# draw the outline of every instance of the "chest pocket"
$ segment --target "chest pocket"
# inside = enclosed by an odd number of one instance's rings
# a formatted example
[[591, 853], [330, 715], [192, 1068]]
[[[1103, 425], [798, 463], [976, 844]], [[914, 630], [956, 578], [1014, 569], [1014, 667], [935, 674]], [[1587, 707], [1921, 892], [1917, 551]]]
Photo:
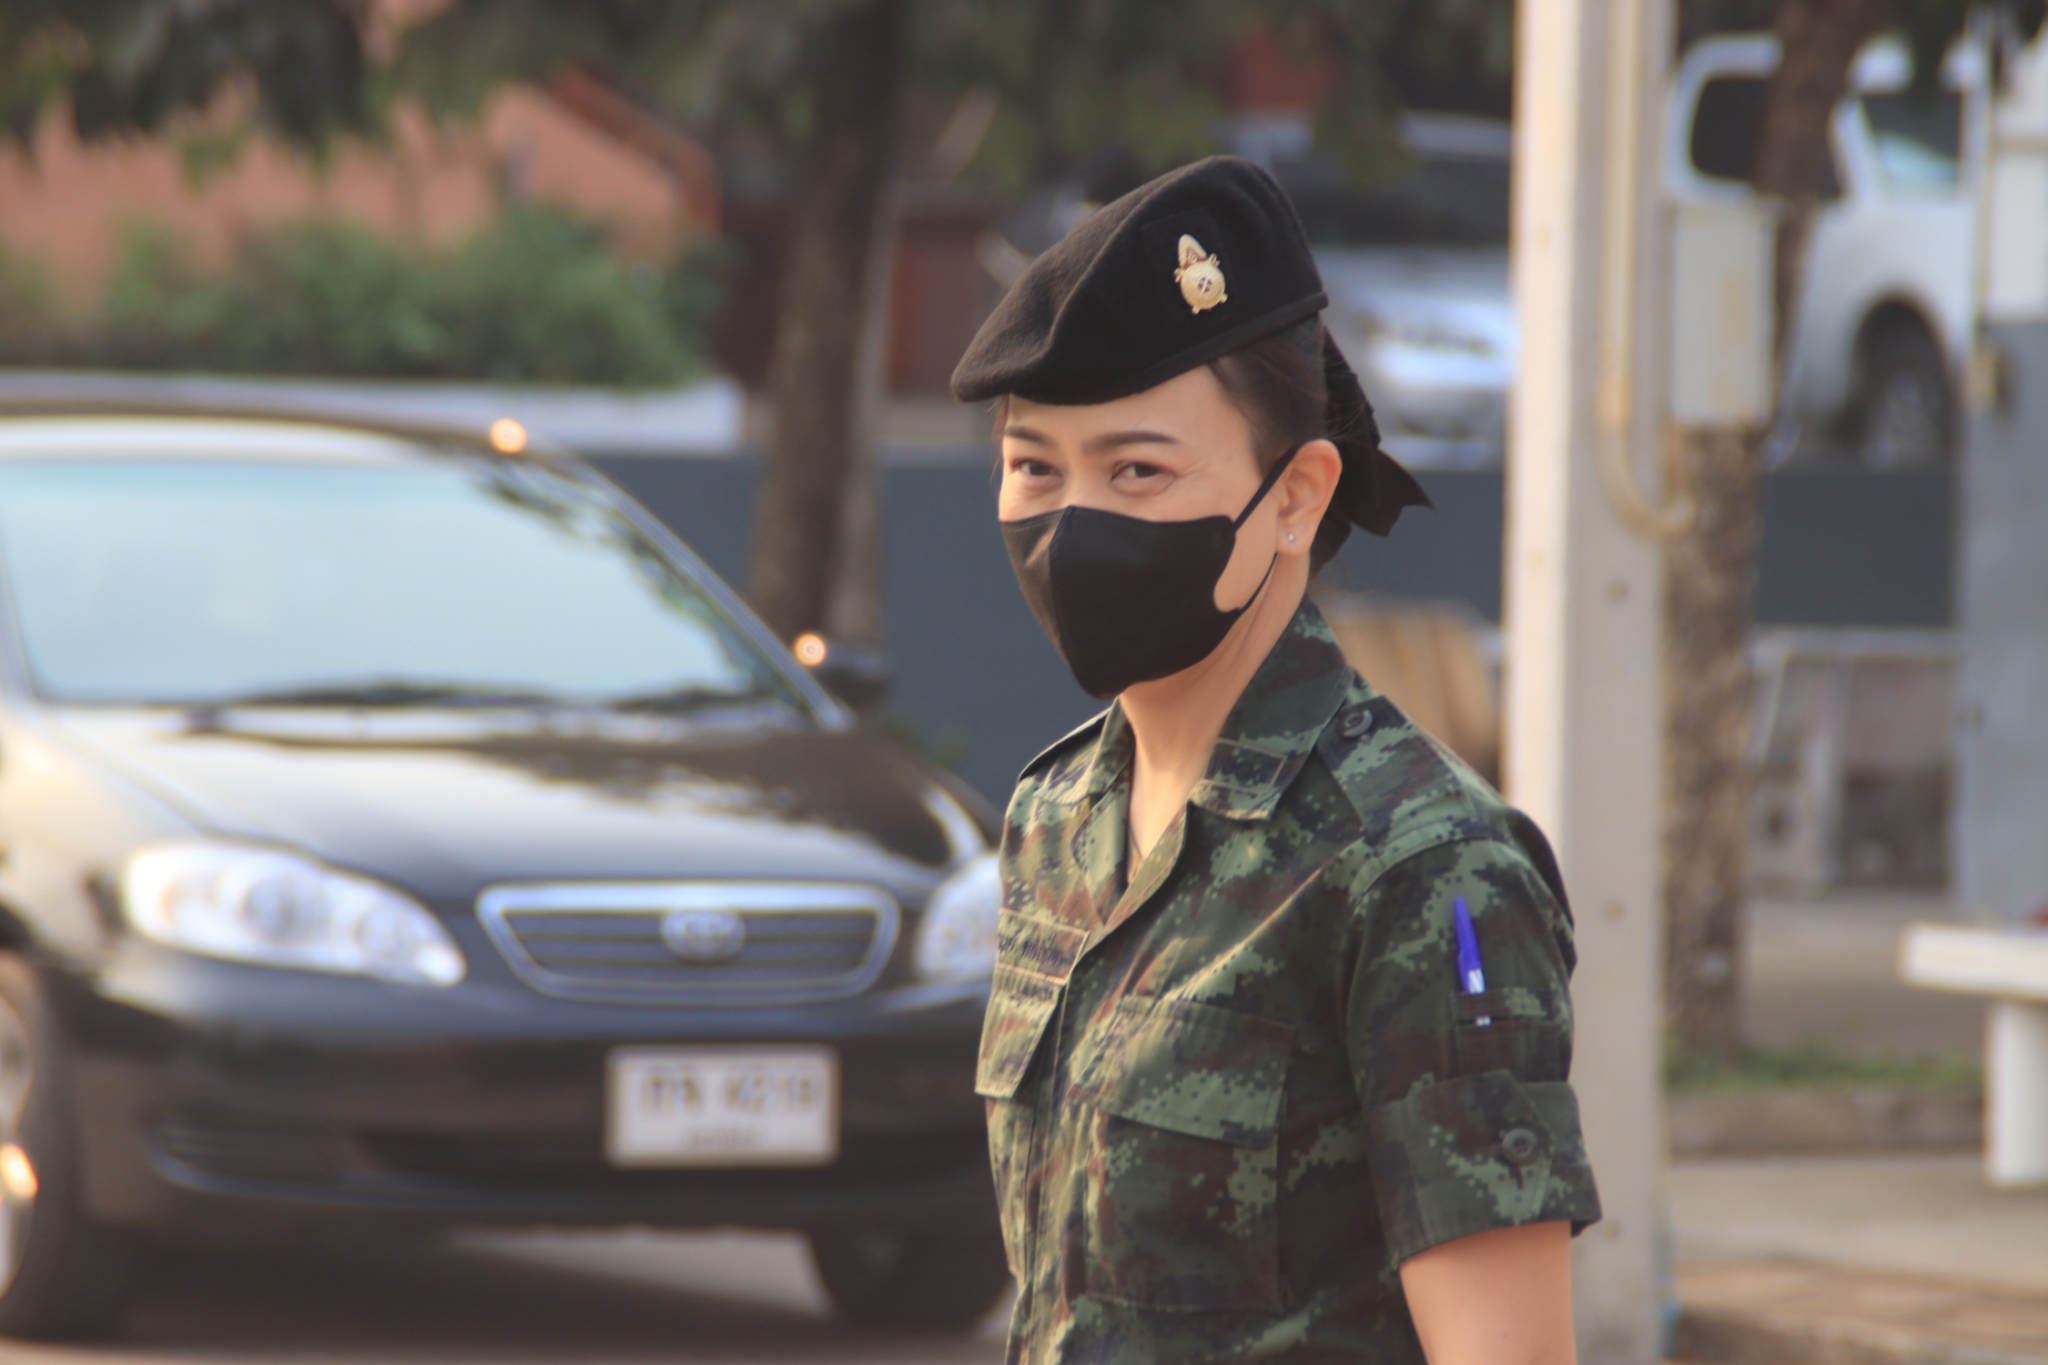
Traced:
[[1085, 1058], [1077, 1059], [1074, 1098], [1088, 1106], [1083, 1201], [1086, 1293], [1100, 1298], [1156, 1310], [1278, 1312], [1281, 1308], [1278, 1245], [1278, 1131], [1294, 1029], [1277, 1021], [1195, 1003], [1126, 998]]
[[1071, 970], [1086, 943], [1087, 932], [1058, 922], [1021, 915], [1005, 910], [998, 921], [998, 954], [977, 1062], [975, 1089], [986, 1100], [991, 1164], [1005, 1246], [1013, 1273], [1022, 1276], [1030, 1223], [1042, 1172], [1031, 1156], [1036, 1138], [1033, 1107], [1017, 1096], [1060, 1003]]
[[997, 961], [978, 1054], [975, 1087], [977, 1094], [992, 1100], [1011, 1100], [1030, 1066], [1047, 1025], [1057, 1008], [1068, 977], [1086, 942], [1086, 931], [1060, 922], [1026, 916], [1006, 910], [999, 916]]

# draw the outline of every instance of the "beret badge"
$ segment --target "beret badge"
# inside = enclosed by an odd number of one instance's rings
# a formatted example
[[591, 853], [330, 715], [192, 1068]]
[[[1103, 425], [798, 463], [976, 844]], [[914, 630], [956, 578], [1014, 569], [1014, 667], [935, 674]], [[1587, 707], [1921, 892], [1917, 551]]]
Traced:
[[1174, 275], [1183, 297], [1194, 313], [1199, 314], [1226, 301], [1225, 281], [1218, 259], [1208, 254], [1194, 237], [1183, 234], [1178, 241], [1178, 266]]

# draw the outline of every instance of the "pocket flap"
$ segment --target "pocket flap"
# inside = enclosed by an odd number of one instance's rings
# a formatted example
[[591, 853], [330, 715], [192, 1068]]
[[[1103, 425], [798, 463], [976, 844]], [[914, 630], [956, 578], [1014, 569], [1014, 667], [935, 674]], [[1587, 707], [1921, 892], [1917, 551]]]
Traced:
[[1271, 1019], [1191, 1002], [1127, 998], [1119, 1003], [1109, 1027], [1077, 1071], [1076, 1097], [1103, 1111], [1131, 1121], [1200, 1138], [1244, 1146], [1261, 1146], [1273, 1140], [1277, 1128], [1294, 1033], [1292, 1027]]
[[1019, 971], [1064, 984], [1087, 943], [1088, 933], [1086, 929], [1054, 920], [1035, 917], [1004, 909], [999, 913], [997, 929], [997, 962]]
[[1561, 1009], [1556, 992], [1511, 985], [1474, 994], [1459, 994], [1456, 998], [1457, 1023], [1470, 1024], [1483, 1017], [1492, 1020], [1552, 1020], [1566, 1014], [1567, 1010]]
[[999, 964], [994, 969], [991, 992], [980, 1043], [974, 1091], [985, 1098], [1005, 1100], [1013, 1097], [1031, 1062], [1047, 1024], [1058, 1005], [1064, 984]]
[[977, 1062], [976, 1093], [990, 1099], [1011, 1099], [1027, 1071], [1049, 1020], [1055, 1012], [1067, 980], [1087, 941], [1087, 932], [1081, 928], [1004, 909], [999, 916], [997, 930], [997, 959]]

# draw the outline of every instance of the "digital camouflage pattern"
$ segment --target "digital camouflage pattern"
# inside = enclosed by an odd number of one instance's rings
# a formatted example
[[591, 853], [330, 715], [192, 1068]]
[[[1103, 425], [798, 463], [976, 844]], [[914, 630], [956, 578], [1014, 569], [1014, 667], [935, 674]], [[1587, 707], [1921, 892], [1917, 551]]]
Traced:
[[[1013, 1362], [1424, 1361], [1397, 1278], [1399, 1262], [1450, 1238], [1558, 1218], [1583, 1226], [1600, 1216], [1570, 1087], [1572, 926], [1552, 858], [1540, 833], [1349, 669], [1319, 611], [1305, 604], [1234, 709], [1188, 807], [1124, 884], [1131, 733], [1115, 705], [1027, 768], [1006, 818], [998, 960], [976, 1083], [989, 1102], [992, 1154], [1009, 1257], [1021, 1287], [1007, 1354]], [[1490, 989], [1474, 997], [1458, 992], [1451, 906], [1464, 898], [1475, 924]]]

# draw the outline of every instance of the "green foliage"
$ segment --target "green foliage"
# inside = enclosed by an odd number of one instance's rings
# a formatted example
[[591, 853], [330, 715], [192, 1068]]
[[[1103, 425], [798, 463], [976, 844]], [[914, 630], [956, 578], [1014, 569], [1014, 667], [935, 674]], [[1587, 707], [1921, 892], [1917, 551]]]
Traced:
[[1746, 1045], [1732, 1061], [1722, 1060], [1669, 1039], [1665, 1056], [1665, 1086], [1674, 1094], [1727, 1093], [1794, 1089], [1823, 1090], [1869, 1087], [1928, 1089], [1965, 1088], [1981, 1084], [1981, 1069], [1970, 1060], [1858, 1055], [1817, 1040], [1780, 1047]]
[[[542, 81], [571, 63], [608, 73], [686, 125], [715, 132], [742, 128], [797, 142], [809, 126], [808, 93], [826, 20], [852, 0], [456, 0], [393, 42], [379, 6], [351, 0], [12, 0], [0, 6], [0, 131], [25, 139], [48, 108], [67, 98], [86, 134], [158, 131], [179, 112], [207, 107], [229, 82], [247, 81], [256, 122], [305, 146], [322, 147], [336, 132], [373, 130], [384, 94], [409, 88], [446, 115], [472, 114], [493, 87], [507, 81]], [[1363, 176], [1394, 165], [1395, 72], [1419, 73], [1428, 85], [1503, 79], [1512, 53], [1512, 0], [920, 0], [914, 9], [919, 78], [940, 91], [993, 90], [1001, 102], [980, 166], [1014, 186], [1064, 172], [1106, 141], [1125, 152], [1136, 174], [1215, 149], [1215, 72], [1230, 43], [1257, 27], [1336, 65], [1338, 80], [1318, 126], [1318, 141]], [[1939, 56], [1974, 10], [1991, 15], [2011, 38], [2031, 37], [2041, 26], [2044, 0], [1893, 0], [1892, 18], [1924, 56]], [[1772, 0], [1680, 0], [1688, 33], [1768, 21]], [[202, 175], [216, 147], [194, 147], [191, 171]]]
[[320, 147], [337, 131], [363, 131], [373, 123], [365, 34], [379, 6], [355, 0], [21, 0], [0, 3], [0, 132], [25, 141], [49, 106], [68, 99], [79, 131], [89, 136], [155, 131], [179, 113], [206, 108], [229, 82], [241, 82], [251, 97], [254, 119], [300, 145]]
[[1512, 53], [1512, 7], [1508, 0], [1408, 0], [1366, 5], [1353, 0], [1195, 0], [1169, 6], [1145, 0], [945, 0], [926, 9], [923, 79], [940, 89], [987, 89], [999, 96], [998, 113], [979, 162], [1014, 188], [1067, 175], [1105, 146], [1123, 154], [1131, 182], [1178, 162], [1216, 151], [1224, 114], [1218, 77], [1234, 45], [1262, 30], [1301, 64], [1327, 63], [1334, 79], [1315, 126], [1317, 144], [1363, 180], [1398, 168], [1396, 65], [1436, 81], [1447, 66], [1463, 65], [1467, 79], [1505, 80]]
[[669, 384], [689, 378], [701, 369], [702, 336], [717, 298], [718, 252], [701, 248], [666, 271], [617, 259], [598, 230], [554, 210], [521, 206], [453, 247], [425, 248], [394, 241], [354, 223], [320, 221], [282, 226], [248, 236], [225, 270], [202, 272], [176, 238], [158, 225], [132, 225], [95, 317], [69, 330], [52, 324], [46, 291], [38, 293], [30, 276], [0, 274], [0, 321], [19, 311], [26, 323], [0, 337], [0, 358], [15, 364], [77, 364], [118, 368], [633, 385]]
[[[494, 87], [509, 81], [541, 81], [578, 64], [641, 94], [683, 125], [719, 133], [742, 131], [798, 146], [810, 128], [809, 98], [828, 20], [852, 0], [607, 0], [456, 0], [395, 38], [359, 0], [18, 0], [0, 7], [0, 128], [24, 139], [56, 100], [70, 99], [80, 129], [90, 135], [160, 131], [179, 112], [207, 108], [228, 83], [246, 81], [253, 122], [308, 147], [323, 148], [336, 132], [370, 132], [389, 92], [414, 91], [443, 117], [471, 116]], [[1503, 84], [1511, 52], [1512, 0], [1001, 0], [916, 0], [912, 28], [918, 80], [944, 94], [985, 89], [1000, 101], [979, 169], [1014, 186], [1070, 174], [1092, 153], [1108, 146], [1139, 176], [1218, 148], [1217, 72], [1233, 43], [1260, 28], [1304, 56], [1332, 62], [1337, 79], [1316, 131], [1320, 143], [1363, 176], [1397, 165], [1395, 66], [1418, 71], [1440, 87], [1461, 71]], [[187, 147], [187, 173], [202, 177], [231, 145], [218, 140]]]
[[[1317, 130], [1318, 141], [1363, 176], [1397, 165], [1393, 64], [1411, 67], [1444, 84], [1454, 68], [1504, 85], [1512, 48], [1512, 0], [1181, 0], [921, 0], [912, 10], [913, 68], [923, 86], [950, 96], [977, 89], [997, 95], [997, 115], [978, 156], [978, 170], [1014, 188], [1073, 174], [1092, 155], [1107, 147], [1138, 177], [1218, 149], [1220, 68], [1232, 45], [1253, 31], [1267, 29], [1302, 58], [1331, 61], [1336, 81]], [[458, 0], [406, 34], [395, 66], [397, 85], [422, 92], [444, 115], [472, 114], [495, 83], [543, 80], [568, 64], [584, 64], [643, 94], [680, 123], [710, 132], [744, 131], [796, 146], [810, 129], [809, 98], [827, 19], [850, 0], [764, 0], [596, 6], [574, 0]]]
[[991, 89], [999, 99], [980, 163], [1014, 188], [1067, 176], [1099, 142], [1113, 139], [1133, 162], [1131, 179], [1159, 166], [1212, 152], [1222, 109], [1215, 90], [1217, 73], [1232, 43], [1255, 25], [1272, 6], [1231, 0], [1194, 0], [1173, 6], [1124, 0], [1050, 0], [1042, 4], [959, 0], [928, 6], [923, 75], [938, 87]]

